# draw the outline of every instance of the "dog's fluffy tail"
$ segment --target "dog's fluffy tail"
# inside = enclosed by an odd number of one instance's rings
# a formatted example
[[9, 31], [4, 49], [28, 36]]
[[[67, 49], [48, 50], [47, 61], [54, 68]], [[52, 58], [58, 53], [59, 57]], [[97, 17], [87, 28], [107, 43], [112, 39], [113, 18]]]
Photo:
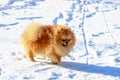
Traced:
[[32, 23], [28, 25], [26, 29], [23, 33], [21, 37], [23, 38], [21, 39], [26, 39], [32, 41], [36, 41], [40, 36], [41, 33], [42, 35], [44, 27], [42, 27], [42, 24], [33, 22]]
[[51, 43], [52, 39], [51, 41], [53, 33], [52, 28], [53, 27], [49, 27], [52, 25], [41, 25], [43, 24], [32, 22], [34, 23], [29, 24], [26, 29], [23, 33], [21, 37], [21, 42], [25, 47], [31, 45], [31, 46], [34, 45], [38, 46], [36, 45], [41, 46], [39, 45], [44, 46], [44, 44], [48, 44], [47, 45]]

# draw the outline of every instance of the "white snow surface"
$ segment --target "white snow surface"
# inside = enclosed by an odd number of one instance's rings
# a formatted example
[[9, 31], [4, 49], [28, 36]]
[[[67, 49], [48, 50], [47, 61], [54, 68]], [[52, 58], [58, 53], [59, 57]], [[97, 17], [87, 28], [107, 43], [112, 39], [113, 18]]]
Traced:
[[[118, 0], [0, 0], [0, 80], [120, 80], [120, 1]], [[40, 59], [39, 58], [40, 62], [32, 62], [27, 59], [25, 55], [24, 49], [22, 47], [20, 43], [20, 37], [23, 31], [29, 23], [34, 22], [32, 21], [36, 21], [45, 24], [60, 24], [65, 25], [71, 28], [75, 34], [77, 40], [75, 45], [73, 49], [68, 56], [64, 57], [59, 65], [55, 65], [51, 64], [49, 60], [44, 60]]]

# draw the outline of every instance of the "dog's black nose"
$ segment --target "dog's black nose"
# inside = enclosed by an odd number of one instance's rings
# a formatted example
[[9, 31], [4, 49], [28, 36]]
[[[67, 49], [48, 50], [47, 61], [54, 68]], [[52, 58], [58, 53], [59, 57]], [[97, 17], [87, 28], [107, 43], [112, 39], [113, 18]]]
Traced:
[[66, 42], [66, 46], [68, 43], [69, 42]]

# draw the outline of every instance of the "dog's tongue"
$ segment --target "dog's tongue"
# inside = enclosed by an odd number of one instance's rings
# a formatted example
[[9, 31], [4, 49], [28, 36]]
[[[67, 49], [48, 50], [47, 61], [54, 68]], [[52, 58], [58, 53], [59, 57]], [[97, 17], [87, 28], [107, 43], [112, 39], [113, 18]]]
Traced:
[[63, 46], [67, 46], [67, 44], [62, 44]]

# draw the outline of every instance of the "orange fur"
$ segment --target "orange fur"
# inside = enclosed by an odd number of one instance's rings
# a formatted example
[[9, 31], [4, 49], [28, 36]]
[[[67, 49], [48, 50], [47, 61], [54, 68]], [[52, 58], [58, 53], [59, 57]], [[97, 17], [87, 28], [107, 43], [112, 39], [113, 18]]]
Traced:
[[60, 25], [44, 25], [37, 23], [34, 22], [30, 24], [23, 33], [21, 37], [22, 44], [23, 44], [26, 51], [27, 56], [28, 56], [31, 61], [35, 61], [34, 58], [34, 56], [38, 54], [44, 56], [42, 57], [47, 57], [51, 58], [52, 62], [55, 64], [59, 64], [61, 61], [61, 57], [67, 56], [73, 47], [75, 43], [75, 38], [74, 34], [71, 30], [70, 28]]

